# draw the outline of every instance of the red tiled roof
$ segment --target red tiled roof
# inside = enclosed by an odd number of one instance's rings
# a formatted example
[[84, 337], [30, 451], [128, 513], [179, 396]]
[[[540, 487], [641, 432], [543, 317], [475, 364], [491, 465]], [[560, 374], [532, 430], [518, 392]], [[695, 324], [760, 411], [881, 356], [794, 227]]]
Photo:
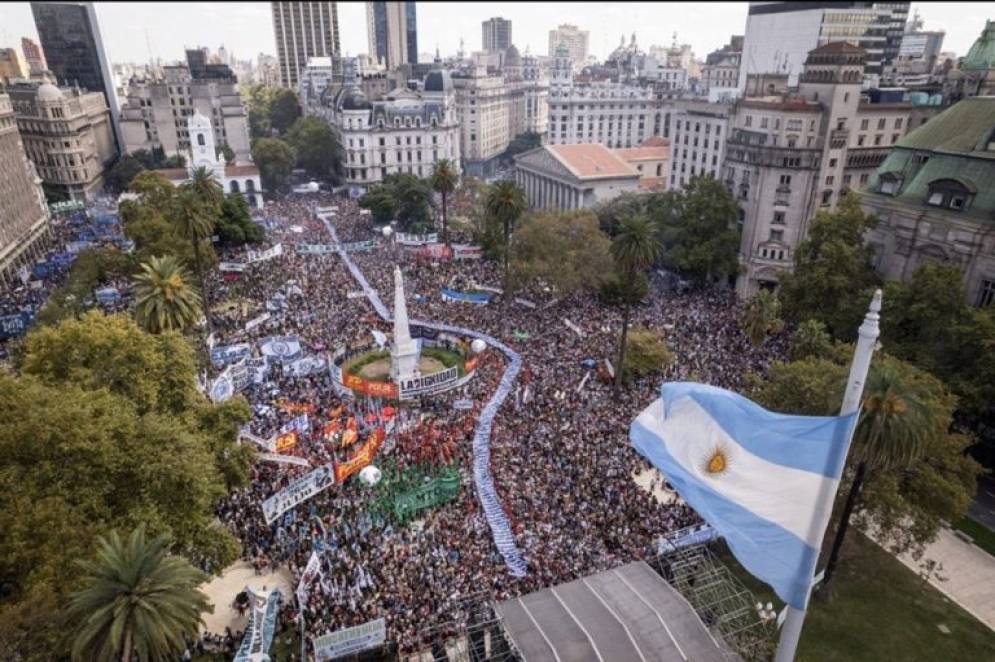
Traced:
[[643, 145], [633, 148], [615, 149], [614, 152], [627, 162], [638, 161], [651, 161], [668, 159], [670, 155], [670, 149], [669, 145], [659, 146], [645, 146], [644, 142]]
[[154, 171], [172, 181], [181, 181], [189, 178], [189, 172], [184, 168], [172, 168], [168, 169], [161, 169]]
[[259, 171], [257, 167], [253, 165], [225, 165], [225, 174], [227, 177], [248, 176], [259, 175]]
[[642, 147], [653, 147], [670, 146], [670, 140], [659, 136], [653, 136], [643, 141], [639, 146]]
[[545, 147], [550, 153], [576, 176], [581, 179], [592, 179], [618, 177], [638, 176], [638, 172], [618, 155], [601, 144], [581, 144], [561, 145], [549, 145]]

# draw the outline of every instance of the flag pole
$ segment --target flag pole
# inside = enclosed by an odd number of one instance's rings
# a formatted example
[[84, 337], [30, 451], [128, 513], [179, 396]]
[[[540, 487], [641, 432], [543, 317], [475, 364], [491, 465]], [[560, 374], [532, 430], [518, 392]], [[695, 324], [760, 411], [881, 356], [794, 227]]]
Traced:
[[[882, 291], [878, 288], [874, 294], [867, 313], [858, 331], [858, 337], [840, 412], [841, 416], [853, 414], [859, 410], [863, 392], [871, 361], [880, 333], [879, 325], [882, 295]], [[806, 614], [806, 609], [795, 609], [789, 605], [781, 632], [775, 657], [775, 662], [792, 662], [795, 656]], [[817, 541], [816, 550], [820, 549], [831, 514], [837, 487], [823, 489], [818, 502], [824, 506], [817, 511], [821, 513], [813, 522], [812, 526], [817, 532]], [[811, 582], [806, 600], [806, 606], [811, 593]]]

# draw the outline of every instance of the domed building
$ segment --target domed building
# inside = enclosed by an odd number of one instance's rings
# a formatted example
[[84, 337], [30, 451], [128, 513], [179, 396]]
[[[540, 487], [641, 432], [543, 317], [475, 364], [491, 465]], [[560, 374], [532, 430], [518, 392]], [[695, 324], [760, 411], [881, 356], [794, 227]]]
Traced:
[[332, 124], [343, 150], [343, 167], [345, 179], [353, 194], [358, 195], [391, 174], [402, 172], [426, 178], [437, 160], [445, 158], [453, 161], [458, 171], [460, 164], [460, 136], [454, 101], [454, 86], [449, 72], [440, 68], [431, 70], [425, 77], [418, 91], [400, 87], [385, 94], [382, 99], [371, 101], [355, 83], [350, 81], [326, 102], [329, 112], [321, 114]]
[[982, 33], [974, 43], [961, 63], [960, 71], [953, 70], [948, 74], [947, 91], [951, 100], [955, 101], [959, 99], [978, 96], [988, 96], [995, 95], [995, 21], [988, 20]]

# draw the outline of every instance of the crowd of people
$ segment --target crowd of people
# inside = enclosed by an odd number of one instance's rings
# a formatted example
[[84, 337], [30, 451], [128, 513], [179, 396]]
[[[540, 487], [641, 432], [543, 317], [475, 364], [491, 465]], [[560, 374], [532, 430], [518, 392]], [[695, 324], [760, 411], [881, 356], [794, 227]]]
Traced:
[[[313, 550], [320, 549], [323, 576], [309, 588], [303, 615], [290, 595], [281, 614], [282, 628], [302, 618], [307, 635], [314, 636], [384, 617], [390, 641], [403, 653], [421, 649], [420, 632], [448, 622], [458, 601], [482, 591], [499, 600], [594, 573], [651, 555], [656, 538], [700, 521], [694, 513], [678, 502], [661, 503], [633, 481], [634, 474], [649, 467], [627, 441], [628, 424], [655, 396], [660, 377], [637, 381], [613, 399], [609, 382], [589, 373], [591, 362], [613, 356], [620, 324], [618, 312], [589, 295], [554, 300], [540, 289], [524, 304], [497, 295], [488, 306], [443, 301], [439, 290], [448, 287], [500, 287], [500, 266], [484, 260], [435, 263], [418, 258], [375, 231], [353, 200], [309, 195], [266, 204], [267, 247], [282, 243], [283, 255], [250, 266], [235, 280], [213, 275], [209, 290], [219, 312], [213, 316], [217, 344], [257, 343], [267, 335], [298, 336], [306, 349], [317, 354], [369, 339], [379, 322], [339, 255], [298, 255], [292, 248], [297, 243], [329, 244], [332, 240], [314, 211], [317, 206], [336, 207], [332, 221], [341, 242], [376, 240], [374, 250], [350, 255], [385, 302], [392, 302], [394, 264], [403, 267], [410, 318], [443, 322], [482, 331], [513, 347], [525, 362], [513, 395], [502, 407], [491, 435], [491, 466], [500, 499], [528, 565], [526, 578], [512, 578], [496, 548], [473, 489], [470, 444], [475, 416], [503, 376], [505, 357], [491, 349], [464, 391], [433, 397], [413, 408], [414, 416], [450, 431], [463, 484], [457, 499], [427, 512], [415, 526], [400, 526], [370, 511], [376, 491], [363, 488], [353, 479], [319, 494], [267, 526], [260, 503], [309, 469], [260, 461], [254, 466], [250, 483], [218, 505], [218, 516], [243, 542], [244, 556], [261, 572], [285, 565], [297, 584]], [[657, 281], [647, 303], [634, 312], [633, 324], [662, 330], [676, 359], [663, 376], [667, 379], [693, 379], [732, 389], [742, 388], [746, 374], [760, 372], [784, 350], [776, 338], [760, 349], [753, 348], [736, 323], [737, 309], [730, 294], [713, 292], [666, 293]], [[242, 391], [254, 408], [252, 434], [268, 439], [297, 414], [286, 402], [311, 405], [312, 428], [291, 452], [317, 465], [332, 461], [340, 451], [320, 435], [320, 422], [342, 407], [369, 410], [370, 401], [343, 402], [328, 371], [298, 378], [271, 370], [265, 381]], [[389, 444], [376, 461], [408, 462], [418, 443]], [[473, 399], [474, 409], [462, 411], [450, 407], [453, 399]], [[244, 324], [266, 312], [272, 317], [247, 333]], [[245, 258], [237, 252], [220, 257], [226, 261]]]

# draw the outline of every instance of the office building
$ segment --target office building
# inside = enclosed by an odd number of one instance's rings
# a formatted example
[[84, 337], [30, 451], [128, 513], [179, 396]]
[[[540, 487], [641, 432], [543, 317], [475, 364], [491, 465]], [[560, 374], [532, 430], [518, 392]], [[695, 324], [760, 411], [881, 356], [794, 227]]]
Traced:
[[482, 22], [482, 48], [487, 53], [496, 53], [504, 51], [512, 45], [512, 26], [511, 21], [500, 17], [495, 17]]
[[869, 84], [876, 83], [884, 68], [897, 57], [904, 32], [910, 2], [750, 2], [738, 88], [743, 89], [748, 74], [788, 73], [790, 85], [795, 85], [810, 51], [828, 43], [843, 41], [864, 49], [867, 59], [865, 74]]
[[237, 88], [237, 79], [226, 64], [207, 64], [202, 50], [187, 50], [188, 65], [176, 65], [157, 68], [146, 74], [131, 76], [126, 88], [126, 100], [121, 112], [121, 125], [127, 154], [142, 149], [151, 150], [161, 149], [166, 156], [187, 154], [191, 147], [191, 136], [188, 125], [188, 119], [198, 112], [210, 120], [213, 131], [212, 138], [219, 146], [226, 145], [234, 152], [234, 163], [241, 164], [250, 162], [250, 147], [247, 115]]
[[7, 87], [26, 154], [34, 164], [37, 172], [44, 182], [73, 200], [91, 201], [102, 188], [104, 171], [117, 157], [109, 110], [102, 92], [88, 92], [76, 87], [60, 88], [48, 81], [22, 81]]
[[93, 2], [32, 2], [31, 6], [35, 23], [48, 69], [55, 77], [57, 86], [77, 86], [88, 92], [99, 92], [104, 95], [105, 104], [110, 113], [112, 137], [119, 146], [123, 144], [119, 126], [119, 107], [109, 61], [106, 55]]
[[417, 27], [416, 5], [414, 1], [390, 2], [366, 2], [369, 54], [388, 70], [393, 70], [404, 64], [416, 64], [418, 60]]
[[29, 267], [41, 255], [36, 244], [49, 230], [49, 215], [39, 178], [32, 163], [25, 153], [11, 101], [8, 95], [0, 93], [0, 284], [16, 283], [16, 274], [23, 267]]
[[574, 64], [581, 65], [587, 59], [589, 48], [589, 31], [579, 30], [576, 25], [562, 24], [555, 29], [549, 31], [548, 54], [551, 58], [556, 56], [558, 48], [561, 44], [565, 46], [568, 54]]
[[708, 101], [713, 102], [733, 99], [739, 96], [739, 78], [742, 59], [744, 37], [734, 35], [728, 44], [719, 49], [708, 54], [701, 72], [700, 89], [701, 94], [707, 95]]
[[30, 74], [36, 74], [46, 70], [47, 66], [45, 60], [44, 55], [38, 44], [28, 37], [22, 37], [21, 42], [21, 48]]
[[0, 84], [9, 84], [11, 81], [28, 77], [28, 68], [20, 53], [14, 48], [0, 48]]
[[706, 175], [719, 180], [721, 176], [733, 105], [726, 103], [714, 103], [691, 100], [679, 100], [664, 114], [668, 125], [665, 134], [670, 140], [670, 158], [669, 189], [682, 190], [693, 176]]
[[969, 303], [978, 306], [991, 306], [995, 301], [995, 238], [990, 229], [995, 212], [995, 191], [989, 183], [995, 181], [995, 96], [966, 98], [900, 139], [860, 192], [862, 207], [879, 218], [879, 224], [867, 237], [874, 250], [877, 269], [885, 279], [907, 281], [919, 266], [926, 263], [938, 263], [957, 267], [962, 273]]
[[272, 2], [271, 5], [279, 71], [279, 85], [296, 90], [299, 84], [299, 74], [311, 57], [331, 57], [338, 58], [340, 54], [340, 42], [336, 2]]

